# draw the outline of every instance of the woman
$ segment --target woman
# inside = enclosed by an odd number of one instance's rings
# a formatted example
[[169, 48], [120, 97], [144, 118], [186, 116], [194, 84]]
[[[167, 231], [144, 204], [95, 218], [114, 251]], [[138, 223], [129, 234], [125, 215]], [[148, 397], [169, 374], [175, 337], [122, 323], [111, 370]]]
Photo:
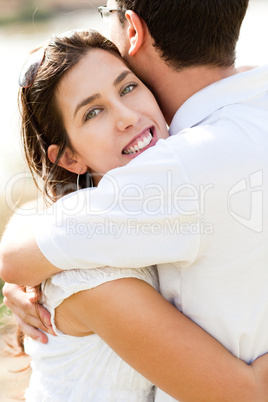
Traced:
[[[54, 39], [45, 50], [41, 49], [35, 54], [42, 62], [34, 78], [23, 71], [20, 79], [21, 85], [22, 128], [24, 145], [30, 170], [38, 174], [42, 173], [47, 197], [54, 201], [60, 196], [76, 189], [77, 182], [84, 186], [89, 174], [94, 185], [98, 184], [102, 174], [116, 167], [124, 165], [160, 139], [168, 136], [165, 121], [153, 96], [150, 92], [123, 63], [116, 48], [97, 33], [83, 32], [76, 32], [68, 36]], [[126, 364], [96, 335], [81, 337], [87, 333], [65, 323], [68, 327], [67, 332], [79, 337], [65, 336], [56, 330], [58, 337], [51, 340], [48, 347], [42, 347], [34, 342], [26, 341], [26, 352], [32, 356], [33, 371], [30, 386], [26, 393], [26, 401], [38, 400], [41, 396], [50, 400], [101, 400], [105, 401], [134, 400], [153, 400], [153, 385]], [[65, 276], [59, 276], [60, 282], [48, 281], [44, 287], [44, 300], [53, 315], [57, 306], [70, 295], [111, 280], [126, 277], [135, 277], [148, 282], [157, 288], [157, 277], [154, 268], [135, 271], [105, 268], [86, 273], [75, 271]], [[54, 374], [55, 369], [65, 375], [63, 383]], [[74, 364], [79, 356], [79, 365]], [[71, 361], [66, 365], [66, 359]], [[98, 359], [98, 364], [93, 363]]]
[[[261, 399], [267, 383], [266, 378], [256, 376], [259, 372], [261, 359], [250, 367], [232, 356], [214, 340], [163, 299], [157, 291], [158, 286], [156, 273], [153, 266], [137, 270], [104, 267], [87, 271], [75, 270], [59, 273], [43, 284], [43, 301], [52, 314], [53, 324], [57, 337], [50, 337], [48, 346], [30, 340], [26, 342], [26, 350], [32, 357], [33, 375], [25, 397], [27, 401], [51, 400], [56, 401], [154, 401], [154, 382], [173, 396], [187, 401], [200, 400], [212, 401]], [[78, 182], [82, 188], [92, 183], [97, 186], [102, 175], [112, 169], [126, 164], [145, 150], [168, 135], [164, 119], [151, 93], [126, 66], [115, 47], [108, 41], [95, 32], [75, 32], [56, 38], [39, 52], [36, 63], [31, 62], [20, 78], [21, 91], [22, 129], [25, 152], [30, 169], [43, 179], [47, 203], [77, 189]], [[120, 359], [104, 341], [110, 345], [135, 368], [151, 380], [147, 380]], [[124, 304], [119, 305], [119, 318], [112, 316], [113, 307], [121, 303], [123, 295]]]

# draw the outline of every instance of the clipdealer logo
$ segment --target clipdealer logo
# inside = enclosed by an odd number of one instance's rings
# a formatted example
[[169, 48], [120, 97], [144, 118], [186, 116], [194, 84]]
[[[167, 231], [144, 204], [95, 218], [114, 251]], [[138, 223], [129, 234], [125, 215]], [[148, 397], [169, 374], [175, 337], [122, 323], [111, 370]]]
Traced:
[[[263, 228], [263, 188], [262, 190], [263, 182], [263, 170], [258, 171], [253, 173], [247, 178], [249, 179], [243, 178], [232, 187], [228, 194], [228, 209], [231, 216], [239, 223], [245, 227], [258, 233], [262, 232]], [[232, 205], [232, 201], [236, 196], [240, 196], [247, 197], [248, 201], [248, 216], [242, 216], [241, 212], [236, 209], [235, 211]]]

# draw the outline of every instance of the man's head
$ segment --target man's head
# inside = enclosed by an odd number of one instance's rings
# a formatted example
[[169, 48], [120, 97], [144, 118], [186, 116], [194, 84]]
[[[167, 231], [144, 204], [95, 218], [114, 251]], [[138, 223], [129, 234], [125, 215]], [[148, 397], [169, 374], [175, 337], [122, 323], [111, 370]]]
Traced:
[[239, 34], [241, 25], [247, 9], [249, 0], [154, 0], [116, 0], [116, 3], [121, 12], [119, 12], [119, 20], [124, 24], [125, 14], [124, 10], [132, 10], [145, 22], [147, 26], [155, 47], [164, 61], [175, 70], [179, 70], [186, 67], [205, 65], [216, 67], [228, 67], [234, 64], [235, 56], [235, 49]]

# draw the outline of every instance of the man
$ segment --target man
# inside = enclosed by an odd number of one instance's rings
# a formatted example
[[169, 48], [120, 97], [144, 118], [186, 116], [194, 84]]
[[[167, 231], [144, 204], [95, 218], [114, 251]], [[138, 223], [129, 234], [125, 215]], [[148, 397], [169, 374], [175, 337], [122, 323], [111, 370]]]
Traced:
[[[145, 153], [127, 166], [113, 171], [90, 196], [83, 192], [83, 196], [88, 197], [78, 215], [71, 217], [78, 226], [82, 221], [94, 228], [100, 223], [104, 226], [107, 220], [120, 228], [120, 238], [115, 237], [111, 225], [102, 233], [96, 229], [88, 238], [70, 230], [70, 209], [74, 204], [71, 196], [65, 206], [59, 202], [60, 222], [49, 216], [40, 218], [37, 244], [33, 238], [17, 239], [14, 246], [24, 248], [24, 255], [15, 256], [10, 242], [4, 251], [1, 275], [8, 282], [35, 284], [62, 269], [77, 267], [85, 268], [105, 265], [138, 267], [150, 264], [159, 264], [160, 292], [179, 309], [211, 334], [236, 356], [249, 363], [268, 350], [268, 253], [267, 206], [268, 138], [268, 68], [264, 67], [241, 74], [234, 67], [236, 42], [248, 4], [248, 0], [220, 1], [201, 0], [197, 1], [107, 1], [112, 24], [111, 37], [131, 67], [153, 91], [170, 127], [171, 138]], [[93, 214], [84, 206], [91, 202], [91, 211], [96, 209], [104, 194], [108, 201], [102, 214]], [[63, 239], [64, 231], [69, 234]]]

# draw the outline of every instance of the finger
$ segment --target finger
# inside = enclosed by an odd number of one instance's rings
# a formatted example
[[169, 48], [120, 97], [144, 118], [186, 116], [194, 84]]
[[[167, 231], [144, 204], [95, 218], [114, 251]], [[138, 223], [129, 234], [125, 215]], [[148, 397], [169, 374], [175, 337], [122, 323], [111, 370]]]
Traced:
[[9, 284], [5, 284], [4, 295], [4, 302], [8, 308], [10, 308], [14, 314], [16, 314], [23, 321], [27, 324], [36, 327], [36, 328], [49, 333], [55, 336], [51, 323], [50, 314], [44, 307], [39, 304], [33, 303], [29, 300], [29, 295], [22, 290], [18, 285]]
[[12, 310], [12, 312], [19, 316], [22, 320], [25, 317], [30, 316], [34, 317], [35, 315], [37, 318], [36, 307], [35, 309], [35, 304], [29, 302], [28, 298], [26, 294], [22, 293], [24, 297], [22, 297], [18, 300], [14, 297], [12, 298], [4, 296], [3, 302], [8, 308]]
[[33, 289], [32, 288], [28, 289], [27, 287], [27, 290], [28, 300], [33, 303], [36, 303], [40, 301], [42, 296]]
[[26, 287], [26, 291], [29, 297], [29, 300], [32, 302], [39, 302], [41, 300], [42, 296], [41, 286], [39, 284], [38, 286], [32, 287]]
[[[42, 306], [41, 304], [37, 304], [38, 314], [39, 318], [40, 316], [40, 320], [44, 325], [45, 329], [45, 332], [47, 332], [53, 335], [56, 335], [53, 329], [51, 321], [51, 316], [47, 309]], [[44, 330], [44, 329], [43, 329], [38, 326], [40, 329]]]
[[28, 299], [25, 292], [25, 287], [13, 284], [5, 283], [3, 288], [2, 291], [3, 295], [9, 303], [13, 303], [14, 305], [18, 305], [22, 304]]
[[2, 290], [3, 295], [8, 297], [8, 295], [12, 295], [12, 291], [16, 289], [21, 289], [21, 287], [17, 285], [11, 284], [10, 284], [6, 282], [3, 287]]
[[[26, 325], [34, 327], [42, 331], [47, 332], [55, 336], [55, 334], [50, 323], [50, 315], [44, 307], [40, 305], [37, 306], [38, 314], [37, 314], [35, 305], [28, 308], [24, 304], [22, 308], [14, 304], [8, 299], [4, 298], [3, 300], [7, 307], [11, 309], [15, 317], [17, 322], [20, 322], [20, 327], [22, 322]], [[41, 321], [38, 315], [40, 313]], [[49, 323], [49, 326], [44, 324]]]
[[16, 315], [14, 315], [16, 321], [19, 327], [24, 333], [26, 335], [31, 338], [40, 342], [44, 344], [48, 343], [48, 338], [46, 334], [40, 331], [36, 328], [32, 326], [27, 324], [23, 321]]
[[32, 303], [35, 303], [40, 301], [40, 296], [34, 293], [27, 293], [29, 301]]

